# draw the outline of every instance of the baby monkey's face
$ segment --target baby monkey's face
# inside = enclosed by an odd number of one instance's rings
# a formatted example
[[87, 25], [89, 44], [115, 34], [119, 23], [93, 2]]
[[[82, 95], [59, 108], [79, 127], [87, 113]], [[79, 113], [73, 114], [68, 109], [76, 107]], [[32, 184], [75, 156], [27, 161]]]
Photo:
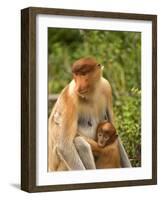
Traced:
[[117, 137], [116, 130], [112, 124], [108, 122], [103, 122], [99, 124], [97, 130], [97, 142], [99, 147], [103, 147], [102, 148], [111, 143], [114, 142]]
[[107, 142], [110, 138], [110, 137], [107, 133], [101, 132], [99, 132], [97, 136], [97, 140], [98, 146], [102, 147], [102, 148], [106, 146]]

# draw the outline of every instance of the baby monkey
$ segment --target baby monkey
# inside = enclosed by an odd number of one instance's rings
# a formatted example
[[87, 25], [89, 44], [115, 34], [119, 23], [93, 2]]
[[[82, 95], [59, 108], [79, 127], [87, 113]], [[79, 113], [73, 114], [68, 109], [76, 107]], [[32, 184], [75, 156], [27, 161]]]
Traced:
[[86, 138], [86, 139], [91, 146], [92, 151], [95, 158], [95, 162], [96, 166], [97, 169], [110, 168], [119, 168], [121, 167], [120, 162], [120, 154], [118, 144], [118, 139], [117, 141], [118, 135], [116, 134], [116, 130], [114, 126], [110, 123], [106, 121], [99, 123], [96, 132], [96, 141], [90, 138]]

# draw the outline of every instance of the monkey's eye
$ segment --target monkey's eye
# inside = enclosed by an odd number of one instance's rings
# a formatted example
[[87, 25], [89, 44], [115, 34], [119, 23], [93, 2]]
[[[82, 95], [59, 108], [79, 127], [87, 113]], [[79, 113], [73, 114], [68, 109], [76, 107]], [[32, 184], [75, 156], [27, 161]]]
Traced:
[[81, 75], [83, 76], [87, 75], [87, 72], [82, 72]]
[[98, 133], [98, 136], [101, 137], [102, 135], [102, 133]]

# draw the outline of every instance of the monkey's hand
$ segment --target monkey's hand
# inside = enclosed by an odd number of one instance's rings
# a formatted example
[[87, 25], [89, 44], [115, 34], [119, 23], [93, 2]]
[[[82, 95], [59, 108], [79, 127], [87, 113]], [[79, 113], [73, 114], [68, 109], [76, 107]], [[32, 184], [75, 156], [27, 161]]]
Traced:
[[90, 138], [83, 136], [84, 139], [90, 144], [92, 151], [94, 155], [94, 156], [98, 156], [99, 152], [100, 154], [101, 149], [98, 145], [96, 141]]

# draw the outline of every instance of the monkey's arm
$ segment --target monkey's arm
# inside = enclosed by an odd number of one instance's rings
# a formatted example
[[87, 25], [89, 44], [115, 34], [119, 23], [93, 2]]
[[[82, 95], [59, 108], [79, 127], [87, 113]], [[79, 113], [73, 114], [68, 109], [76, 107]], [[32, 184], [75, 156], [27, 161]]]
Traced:
[[90, 145], [94, 156], [98, 156], [101, 152], [102, 150], [103, 149], [99, 147], [96, 141], [90, 138], [84, 137], [85, 139]]
[[[73, 139], [71, 143], [66, 142], [63, 146], [64, 146], [64, 148], [60, 148], [57, 150], [61, 159], [64, 162], [68, 169], [73, 170], [91, 169], [96, 169], [94, 159], [90, 145], [80, 136], [78, 136]], [[70, 139], [65, 140], [68, 141], [70, 141]]]
[[[104, 84], [105, 82], [103, 89], [105, 95], [107, 100], [106, 102], [107, 104], [107, 113], [109, 121], [114, 125], [114, 118], [113, 114], [112, 101], [112, 90], [110, 85], [108, 81], [104, 79]], [[123, 145], [121, 140], [122, 139], [118, 138], [119, 149], [120, 151], [121, 163], [122, 167], [131, 167], [131, 164], [128, 157]]]
[[96, 169], [95, 163], [92, 150], [91, 151], [91, 147], [89, 143], [81, 136], [77, 136], [74, 140], [74, 143], [76, 148], [83, 163], [86, 169]]
[[60, 158], [65, 164], [69, 170], [85, 170], [85, 169], [84, 165], [79, 156], [78, 152], [77, 152], [74, 144], [73, 143], [69, 144], [65, 143], [64, 146], [64, 148], [60, 146], [57, 149], [58, 154]]
[[76, 132], [76, 126], [77, 126], [74, 118], [70, 113], [70, 124], [68, 124], [68, 120], [66, 119], [63, 120], [60, 130], [60, 137], [58, 143], [57, 151], [58, 151], [61, 158], [62, 159], [66, 162], [71, 170], [84, 170], [85, 168], [83, 162], [82, 162], [76, 149], [74, 143], [74, 139]]
[[105, 95], [106, 101], [106, 106], [107, 110], [106, 110], [109, 122], [112, 122], [110, 123], [114, 124], [113, 107], [112, 102], [112, 91], [110, 83], [105, 79], [103, 77], [103, 87], [102, 87], [104, 95]]
[[[85, 168], [83, 162], [82, 162], [76, 149], [74, 143], [74, 139], [76, 134], [77, 128], [77, 114], [76, 109], [71, 97], [69, 95], [67, 99], [68, 92], [68, 88], [66, 88], [59, 97], [49, 118], [49, 140], [54, 142], [51, 143], [51, 148], [52, 150], [55, 146], [56, 148], [58, 157], [66, 163], [71, 170], [84, 170]], [[53, 153], [53, 158], [51, 154], [50, 158], [51, 156], [55, 164], [56, 160]]]
[[131, 168], [132, 166], [129, 159], [127, 154], [122, 143], [121, 139], [118, 137], [118, 142], [120, 154], [121, 162], [121, 166], [124, 168]]
[[[49, 135], [51, 135], [54, 139], [53, 138], [54, 143], [53, 145], [57, 147], [57, 151], [58, 157], [64, 162], [68, 169], [74, 170], [95, 169], [95, 164], [92, 152], [90, 146], [86, 141], [79, 137], [76, 137], [77, 133], [77, 128], [78, 114], [77, 107], [75, 101], [74, 96], [70, 96], [68, 88], [66, 88], [61, 95], [59, 99], [58, 99], [49, 119]], [[56, 116], [56, 119], [52, 117]]]

